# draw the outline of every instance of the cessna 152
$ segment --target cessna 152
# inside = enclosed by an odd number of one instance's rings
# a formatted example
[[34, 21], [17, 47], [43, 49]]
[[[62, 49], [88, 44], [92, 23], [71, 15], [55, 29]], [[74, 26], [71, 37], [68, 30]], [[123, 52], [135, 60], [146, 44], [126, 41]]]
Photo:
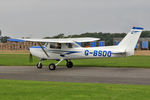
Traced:
[[[48, 66], [50, 70], [55, 70], [57, 65], [64, 60], [66, 60], [67, 63], [66, 64], [67, 68], [71, 68], [73, 67], [73, 63], [70, 61], [73, 59], [81, 59], [92, 58], [111, 57], [121, 57], [134, 55], [134, 50], [140, 36], [143, 29], [144, 28], [138, 27], [133, 27], [129, 33], [125, 36], [119, 44], [120, 45], [114, 46], [95, 47], [88, 47], [90, 48], [82, 47], [76, 43], [79, 42], [90, 42], [100, 40], [97, 38], [87, 38], [89, 37], [83, 38], [72, 38], [54, 39], [8, 39], [8, 41], [23, 42], [27, 41], [40, 43], [39, 45], [40, 46], [33, 46], [29, 48], [30, 53], [34, 56], [39, 57], [40, 59], [39, 63], [37, 64], [37, 68], [41, 69], [42, 67], [42, 61], [47, 60], [58, 60], [58, 63], [54, 64], [55, 63], [52, 63]], [[41, 45], [40, 42], [41, 43], [45, 43], [45, 45]]]

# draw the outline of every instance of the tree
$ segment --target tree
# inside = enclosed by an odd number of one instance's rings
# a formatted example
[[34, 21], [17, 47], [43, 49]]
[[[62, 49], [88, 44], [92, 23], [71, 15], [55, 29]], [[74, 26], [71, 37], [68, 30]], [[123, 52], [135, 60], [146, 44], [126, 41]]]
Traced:
[[[109, 33], [95, 32], [91, 33], [87, 32], [88, 33], [84, 33], [77, 35], [73, 35], [63, 36], [65, 35], [61, 33], [61, 34], [54, 36], [51, 38], [68, 38], [72, 37], [70, 38], [84, 37], [91, 37], [100, 38], [101, 41], [105, 41], [105, 45], [113, 45], [113, 38], [124, 38], [126, 35], [126, 33]], [[150, 31], [143, 31], [141, 35], [141, 37], [150, 37]], [[50, 37], [46, 37], [46, 38], [50, 38]]]
[[8, 41], [6, 40], [10, 38], [6, 36], [2, 37], [1, 36], [1, 41], [2, 43], [6, 43]]

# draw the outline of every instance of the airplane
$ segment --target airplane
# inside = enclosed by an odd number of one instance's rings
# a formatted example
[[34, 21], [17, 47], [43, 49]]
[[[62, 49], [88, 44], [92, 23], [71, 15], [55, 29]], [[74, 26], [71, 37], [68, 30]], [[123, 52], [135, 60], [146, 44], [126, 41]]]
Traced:
[[[42, 62], [45, 60], [55, 60], [59, 61], [55, 64], [53, 63], [49, 64], [48, 68], [51, 70], [55, 70], [57, 65], [63, 61], [64, 60], [66, 60], [66, 64], [67, 68], [72, 68], [73, 66], [73, 64], [71, 60], [76, 59], [86, 59], [93, 58], [112, 57], [123, 57], [130, 56], [134, 55], [134, 50], [140, 36], [144, 28], [140, 27], [133, 27], [129, 33], [123, 38], [119, 44], [119, 45], [110, 46], [96, 47], [83, 47], [78, 44], [78, 42], [88, 42], [97, 41], [100, 39], [98, 38], [87, 37], [83, 38], [70, 38], [52, 39], [8, 39], [8, 41], [21, 42], [29, 41], [30, 42], [36, 42], [40, 45], [38, 46], [33, 46], [29, 48], [30, 54], [39, 58], [40, 58], [40, 60], [37, 65], [36, 65], [38, 69], [41, 69], [43, 67]], [[42, 43], [46, 43], [44, 45], [40, 44]]]

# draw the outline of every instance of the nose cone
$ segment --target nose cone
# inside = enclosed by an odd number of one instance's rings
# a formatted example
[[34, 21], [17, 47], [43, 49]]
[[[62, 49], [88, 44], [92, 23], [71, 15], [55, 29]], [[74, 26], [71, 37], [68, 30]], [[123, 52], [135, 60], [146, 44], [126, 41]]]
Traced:
[[29, 48], [28, 49], [32, 55], [37, 57], [41, 57], [41, 50], [40, 46], [33, 46]]
[[32, 52], [34, 47], [32, 46], [28, 48], [28, 49], [31, 55], [32, 54], [33, 56], [33, 52]]
[[32, 48], [37, 48], [37, 46], [32, 46], [28, 48], [29, 52]]

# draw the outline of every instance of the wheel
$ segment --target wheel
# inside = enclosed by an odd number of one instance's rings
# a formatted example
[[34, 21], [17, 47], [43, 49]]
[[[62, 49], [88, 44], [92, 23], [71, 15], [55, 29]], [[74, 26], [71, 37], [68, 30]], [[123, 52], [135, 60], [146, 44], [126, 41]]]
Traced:
[[56, 68], [55, 64], [51, 63], [49, 66], [50, 71], [51, 70], [55, 70]]
[[73, 66], [73, 64], [70, 60], [69, 63], [68, 61], [66, 65], [67, 67], [68, 68], [72, 68]]
[[42, 67], [42, 63], [39, 63], [36, 65], [38, 69], [41, 69]]

